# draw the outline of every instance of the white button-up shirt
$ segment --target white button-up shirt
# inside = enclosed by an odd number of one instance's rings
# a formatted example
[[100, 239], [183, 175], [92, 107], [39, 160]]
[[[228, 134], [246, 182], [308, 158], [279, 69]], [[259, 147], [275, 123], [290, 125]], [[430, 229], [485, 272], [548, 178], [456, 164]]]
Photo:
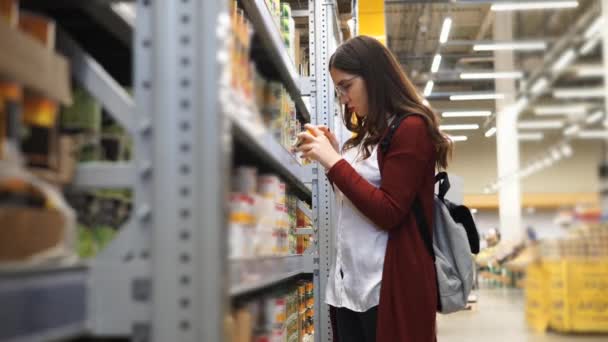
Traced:
[[[335, 231], [335, 259], [333, 260], [326, 289], [326, 303], [335, 307], [343, 307], [358, 312], [364, 312], [379, 304], [380, 290], [388, 233], [381, 230], [358, 210], [336, 187], [335, 189], [338, 212], [337, 225]], [[379, 187], [381, 180], [377, 158], [377, 147], [374, 147], [370, 157], [360, 161], [358, 148], [353, 148], [345, 152], [343, 157], [358, 173], [375, 187]]]

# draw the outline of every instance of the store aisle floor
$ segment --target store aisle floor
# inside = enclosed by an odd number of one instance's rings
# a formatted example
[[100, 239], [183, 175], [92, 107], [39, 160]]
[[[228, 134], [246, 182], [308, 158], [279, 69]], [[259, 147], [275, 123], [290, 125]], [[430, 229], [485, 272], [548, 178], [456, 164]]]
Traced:
[[542, 342], [563, 341], [604, 342], [608, 341], [608, 336], [600, 336], [562, 335], [554, 333], [538, 334], [531, 331], [527, 328], [524, 315], [524, 300], [523, 291], [510, 289], [495, 289], [491, 290], [481, 290], [477, 293], [479, 298], [477, 306], [474, 310], [445, 316], [438, 315], [438, 342]]

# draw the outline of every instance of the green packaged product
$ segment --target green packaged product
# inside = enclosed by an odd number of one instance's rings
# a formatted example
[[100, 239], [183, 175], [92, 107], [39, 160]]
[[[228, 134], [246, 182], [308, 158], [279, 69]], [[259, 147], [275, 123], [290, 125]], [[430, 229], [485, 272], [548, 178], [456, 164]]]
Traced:
[[100, 103], [86, 91], [82, 88], [78, 88], [73, 93], [73, 105], [63, 108], [60, 113], [60, 120], [62, 128], [65, 129], [79, 131], [84, 131], [96, 133], [101, 131], [101, 126], [102, 108]]

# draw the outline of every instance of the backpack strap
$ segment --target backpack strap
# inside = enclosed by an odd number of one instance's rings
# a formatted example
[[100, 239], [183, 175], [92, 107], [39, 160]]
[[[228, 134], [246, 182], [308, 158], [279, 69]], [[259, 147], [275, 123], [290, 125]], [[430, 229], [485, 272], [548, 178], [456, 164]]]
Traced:
[[451, 186], [449, 181], [448, 174], [445, 172], [439, 172], [435, 177], [435, 183], [439, 182], [439, 190], [438, 197], [443, 201], [445, 197]]
[[435, 256], [432, 237], [430, 233], [429, 227], [426, 221], [420, 199], [417, 196], [412, 207], [416, 220], [419, 231], [420, 234], [427, 250], [431, 256], [435, 263]]
[[397, 129], [403, 120], [412, 115], [417, 115], [415, 114], [396, 114], [393, 120], [389, 125], [387, 134], [383, 137], [380, 143], [380, 148], [383, 154], [386, 154], [390, 146], [391, 141]]

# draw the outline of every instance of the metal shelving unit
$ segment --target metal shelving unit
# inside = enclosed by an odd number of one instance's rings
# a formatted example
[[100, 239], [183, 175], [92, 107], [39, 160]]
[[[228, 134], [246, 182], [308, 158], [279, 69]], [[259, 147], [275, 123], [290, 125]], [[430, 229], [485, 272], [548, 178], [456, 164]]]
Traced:
[[78, 336], [85, 331], [87, 316], [86, 285], [87, 279], [87, 268], [81, 265], [66, 267], [35, 267], [10, 271], [3, 270], [0, 274], [0, 316], [2, 323], [0, 327], [0, 341], [39, 341]]
[[312, 255], [292, 255], [294, 256], [274, 257], [268, 257], [243, 260], [230, 261], [230, 272], [231, 280], [229, 293], [231, 297], [240, 296], [258, 291], [279, 283], [299, 275], [308, 273], [312, 273], [314, 268]]
[[[42, 268], [19, 272], [0, 272], [0, 327], [0, 340], [29, 341], [60, 339], [83, 335], [111, 337], [131, 336], [134, 341], [222, 341], [224, 318], [231, 298], [258, 292], [302, 274], [314, 274], [316, 341], [324, 340], [330, 325], [323, 322], [322, 297], [330, 255], [331, 191], [324, 176], [317, 179], [317, 166], [304, 167], [267, 133], [242, 118], [246, 109], [225, 97], [225, 88], [220, 81], [227, 62], [227, 39], [231, 28], [225, 1], [137, 1], [133, 37], [124, 40], [131, 42], [134, 62], [133, 97], [64, 31], [58, 35], [58, 49], [68, 57], [75, 80], [100, 101], [103, 106], [130, 134], [134, 143], [134, 160], [120, 163], [88, 163], [78, 166], [75, 186], [129, 188], [135, 193], [132, 216], [109, 246], [91, 261], [77, 266]], [[236, 142], [247, 145], [260, 161], [282, 177], [303, 201], [312, 203], [313, 211], [300, 204], [316, 227], [302, 229], [299, 234], [314, 234], [316, 244], [304, 255], [233, 261], [227, 260], [226, 211], [233, 149]], [[313, 99], [310, 110], [304, 104], [299, 87], [300, 81], [263, 0], [249, 0], [242, 3], [288, 91], [294, 100], [302, 120], [333, 125], [325, 99], [333, 94], [325, 64], [329, 53], [327, 45], [335, 3], [309, 0], [311, 46], [315, 55], [311, 60], [310, 94]]]
[[279, 29], [273, 20], [264, 0], [249, 0], [242, 2], [246, 12], [252, 23], [255, 30], [260, 37], [265, 47], [275, 64], [288, 91], [292, 97], [300, 114], [305, 121], [309, 122], [311, 118], [310, 113], [303, 100], [299, 85], [300, 83], [300, 78], [290, 57], [283, 44]]

